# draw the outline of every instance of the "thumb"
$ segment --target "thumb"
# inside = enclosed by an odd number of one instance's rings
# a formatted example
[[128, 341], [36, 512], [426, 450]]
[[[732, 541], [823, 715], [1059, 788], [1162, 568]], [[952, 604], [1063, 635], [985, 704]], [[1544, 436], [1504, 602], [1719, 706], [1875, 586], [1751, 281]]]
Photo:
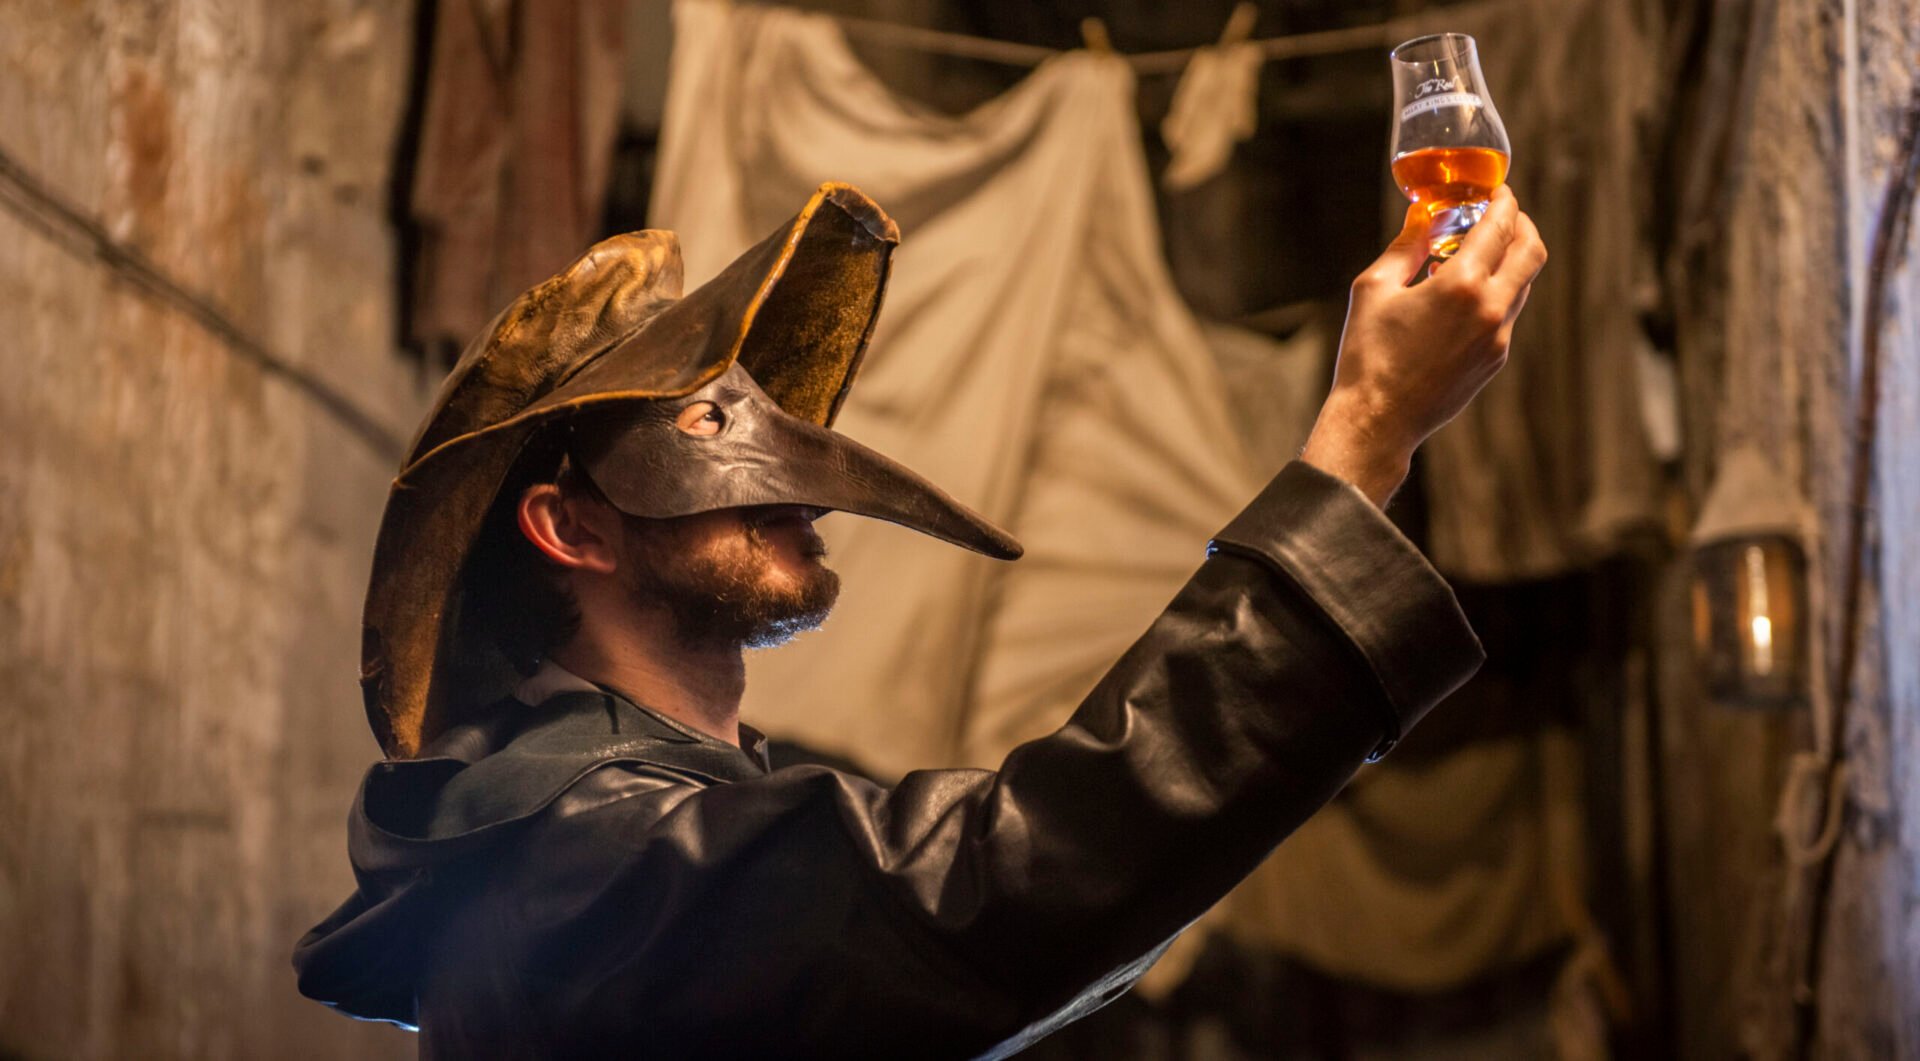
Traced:
[[1424, 210], [1419, 205], [1409, 205], [1401, 231], [1377, 259], [1366, 271], [1366, 275], [1384, 281], [1390, 281], [1397, 285], [1406, 283], [1426, 260], [1429, 250], [1427, 238], [1428, 220]]

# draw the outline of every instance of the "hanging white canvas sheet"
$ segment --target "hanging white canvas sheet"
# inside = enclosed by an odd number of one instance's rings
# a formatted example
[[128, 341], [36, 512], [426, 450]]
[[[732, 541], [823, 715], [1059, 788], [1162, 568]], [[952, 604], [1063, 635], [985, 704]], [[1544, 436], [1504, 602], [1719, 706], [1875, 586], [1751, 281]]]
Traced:
[[831, 20], [793, 10], [680, 0], [652, 223], [681, 233], [690, 289], [786, 219], [822, 180], [850, 181], [883, 204], [903, 230], [887, 300], [867, 361], [836, 428], [910, 466], [1020, 536], [1028, 555], [1004, 565], [889, 525], [837, 514], [820, 522], [845, 583], [840, 605], [823, 629], [779, 650], [751, 654], [743, 718], [773, 735], [850, 758], [883, 779], [928, 766], [995, 766], [1015, 744], [1056, 728], [1201, 562], [1208, 539], [1257, 491], [1205, 337], [1176, 292], [1164, 262], [1134, 106], [1134, 77], [1123, 60], [1076, 51], [1049, 60], [1005, 95], [961, 117], [938, 115], [896, 97], [858, 61]]

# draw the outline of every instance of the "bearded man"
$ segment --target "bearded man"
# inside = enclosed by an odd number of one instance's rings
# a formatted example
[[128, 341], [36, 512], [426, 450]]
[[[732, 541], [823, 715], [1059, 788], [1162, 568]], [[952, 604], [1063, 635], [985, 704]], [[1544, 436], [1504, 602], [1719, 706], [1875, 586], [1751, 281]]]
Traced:
[[462, 357], [422, 429], [387, 502], [367, 604], [363, 678], [368, 715], [388, 757], [370, 769], [349, 821], [356, 894], [301, 941], [294, 955], [302, 992], [355, 1016], [419, 1028], [422, 1057], [995, 1057], [1009, 1054], [1124, 992], [1164, 946], [1480, 664], [1480, 648], [1445, 583], [1380, 513], [1420, 442], [1463, 407], [1503, 363], [1512, 326], [1546, 254], [1532, 225], [1504, 189], [1459, 256], [1417, 286], [1426, 248], [1417, 217], [1356, 285], [1334, 385], [1304, 453], [1211, 542], [1199, 570], [1058, 732], [1014, 750], [998, 771], [923, 770], [890, 788], [822, 766], [768, 769], [762, 738], [739, 722], [744, 648], [776, 643], [823, 620], [839, 586], [811, 522], [828, 510], [886, 519], [1002, 560], [1020, 553], [1012, 537], [908, 470], [828, 429], [851, 384], [877, 312], [898, 230], [878, 207], [848, 185], [824, 185], [793, 221], [682, 299], [677, 244], [661, 231], [614, 238], [515, 302]]

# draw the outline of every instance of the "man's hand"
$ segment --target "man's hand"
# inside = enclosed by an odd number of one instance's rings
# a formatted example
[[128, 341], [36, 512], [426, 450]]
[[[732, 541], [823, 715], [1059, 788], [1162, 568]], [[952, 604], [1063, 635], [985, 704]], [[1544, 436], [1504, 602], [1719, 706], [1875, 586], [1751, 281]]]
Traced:
[[1332, 386], [1300, 459], [1352, 483], [1381, 507], [1405, 478], [1414, 449], [1466, 407], [1506, 362], [1513, 325], [1548, 254], [1534, 223], [1519, 208], [1509, 188], [1497, 188], [1485, 217], [1470, 231], [1459, 253], [1417, 286], [1406, 286], [1427, 258], [1426, 219], [1419, 207], [1409, 208], [1403, 230], [1381, 257], [1355, 280]]

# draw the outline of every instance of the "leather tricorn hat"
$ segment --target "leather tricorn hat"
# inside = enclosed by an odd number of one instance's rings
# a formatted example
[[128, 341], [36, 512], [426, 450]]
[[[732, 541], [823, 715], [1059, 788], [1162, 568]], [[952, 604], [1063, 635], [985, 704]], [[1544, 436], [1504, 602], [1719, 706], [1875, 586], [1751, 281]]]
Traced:
[[[468, 558], [529, 440], [549, 425], [630, 421], [632, 426], [608, 438], [603, 425], [590, 462], [616, 506], [629, 494], [640, 499], [672, 498], [668, 509], [633, 514], [663, 517], [701, 510], [701, 481], [731, 484], [708, 492], [704, 507], [789, 502], [861, 512], [904, 524], [995, 557], [1012, 558], [1021, 551], [1012, 537], [898, 465], [828, 430], [851, 386], [882, 301], [898, 229], [877, 204], [849, 185], [830, 183], [820, 187], [796, 217], [684, 298], [678, 241], [670, 231], [646, 231], [606, 239], [561, 273], [521, 295], [469, 346], [443, 386], [391, 489], [378, 538], [364, 617], [362, 688], [370, 723], [389, 757], [413, 757], [465, 708], [480, 706], [511, 687], [505, 657], [475, 626], [484, 607], [462, 610], [476, 577]], [[648, 445], [654, 409], [697, 394], [734, 399], [742, 425], [712, 451], [715, 468], [683, 473], [676, 465], [706, 459], [699, 450]], [[742, 478], [765, 484], [742, 494]]]

